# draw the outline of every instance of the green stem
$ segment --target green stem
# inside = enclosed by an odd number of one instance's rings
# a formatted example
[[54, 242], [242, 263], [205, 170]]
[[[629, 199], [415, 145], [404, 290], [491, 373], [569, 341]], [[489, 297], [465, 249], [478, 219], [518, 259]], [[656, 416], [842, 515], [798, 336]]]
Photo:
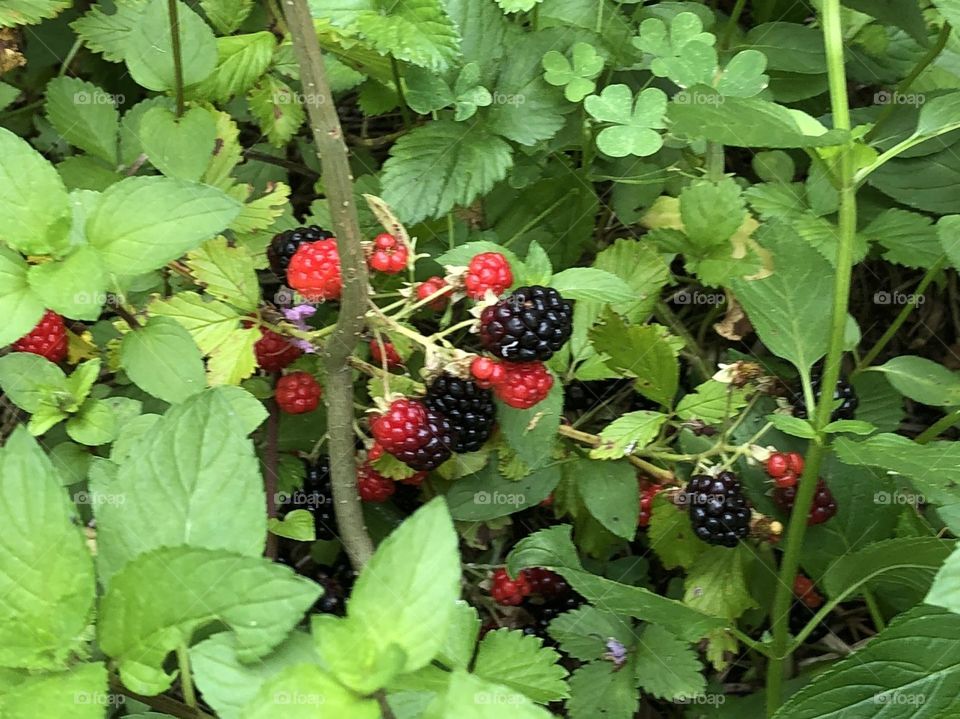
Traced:
[[863, 591], [863, 595], [867, 606], [872, 618], [874, 625], [878, 632], [883, 631], [886, 625], [873, 591], [865, 587]]
[[688, 357], [692, 362], [704, 381], [712, 376], [705, 353], [691, 333], [686, 328], [684, 324], [668, 306], [665, 302], [659, 301], [656, 308], [656, 316], [676, 334], [684, 340], [688, 350]]
[[[806, 519], [814, 496], [822, 462], [827, 452], [824, 429], [829, 422], [832, 411], [832, 390], [839, 378], [848, 310], [857, 219], [856, 188], [854, 180], [854, 161], [852, 144], [848, 141], [840, 149], [837, 167], [840, 204], [838, 215], [838, 242], [830, 337], [822, 384], [824, 388], [817, 405], [813, 423], [819, 440], [810, 443], [795, 502], [788, 525], [778, 583], [772, 606], [772, 655], [767, 670], [767, 712], [771, 717], [782, 703], [785, 661], [788, 657], [788, 621], [793, 584], [799, 565], [801, 551], [807, 527]], [[822, 24], [825, 43], [831, 103], [835, 129], [848, 131], [851, 126], [845, 67], [840, 0], [824, 0], [822, 8]]]
[[[913, 83], [941, 53], [947, 44], [951, 31], [951, 25], [945, 21], [935, 42], [926, 54], [906, 77], [898, 84], [896, 93], [904, 94], [909, 90]], [[896, 109], [896, 105], [892, 101], [879, 115], [874, 125], [864, 138], [867, 143], [877, 137], [879, 130], [889, 119]]]
[[455, 219], [453, 214], [451, 211], [447, 216], [448, 244], [448, 248], [451, 250], [455, 248], [456, 244], [455, 223]]
[[[859, 361], [851, 376], [853, 377], [870, 366], [896, 334], [915, 308], [917, 303], [907, 303], [902, 308], [891, 325], [874, 345]], [[915, 289], [913, 294], [917, 297], [922, 296], [927, 289], [946, 264], [946, 257], [941, 257], [926, 273]]]
[[720, 44], [721, 48], [725, 48], [729, 47], [734, 31], [746, 5], [746, 0], [737, 0], [729, 18], [725, 26], [720, 39]]
[[915, 442], [922, 445], [930, 442], [935, 439], [948, 429], [960, 422], [960, 409], [957, 409], [943, 417], [920, 434], [915, 438]]
[[176, 99], [176, 118], [182, 117], [184, 111], [184, 85], [182, 61], [181, 41], [178, 14], [177, 0], [168, 0], [168, 11], [171, 34], [173, 64]]
[[508, 247], [515, 241], [521, 237], [527, 232], [537, 226], [552, 212], [560, 205], [569, 201], [568, 195], [563, 195], [555, 201], [539, 214], [524, 225], [507, 240], [501, 246]]
[[189, 651], [186, 644], [182, 644], [177, 647], [176, 652], [180, 675], [180, 682], [184, 700], [187, 705], [193, 709], [197, 709], [197, 701], [192, 679], [189, 655]]
[[412, 120], [406, 100], [402, 84], [402, 78], [399, 64], [395, 58], [391, 55], [391, 69], [396, 90], [398, 95], [404, 127], [409, 130], [412, 125]]
[[74, 43], [63, 61], [57, 77], [63, 77], [67, 72], [71, 63], [72, 63], [83, 44], [82, 39], [78, 38]]
[[723, 179], [725, 172], [725, 162], [724, 147], [721, 143], [708, 142], [706, 148], [706, 176], [708, 180], [716, 183]]

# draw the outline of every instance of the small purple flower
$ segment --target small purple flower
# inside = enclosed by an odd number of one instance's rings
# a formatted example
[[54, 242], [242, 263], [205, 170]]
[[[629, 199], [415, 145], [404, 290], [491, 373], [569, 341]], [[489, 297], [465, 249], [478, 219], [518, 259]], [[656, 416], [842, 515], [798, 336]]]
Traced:
[[628, 651], [624, 644], [613, 638], [608, 638], [605, 644], [608, 651], [605, 653], [603, 658], [613, 663], [618, 669], [623, 667], [626, 664]]
[[[305, 321], [316, 313], [316, 307], [308, 304], [302, 304], [291, 308], [287, 308], [282, 310], [284, 317], [302, 331], [309, 331], [312, 329]], [[304, 352], [310, 354], [316, 353], [316, 349], [308, 340], [294, 338], [289, 341]]]

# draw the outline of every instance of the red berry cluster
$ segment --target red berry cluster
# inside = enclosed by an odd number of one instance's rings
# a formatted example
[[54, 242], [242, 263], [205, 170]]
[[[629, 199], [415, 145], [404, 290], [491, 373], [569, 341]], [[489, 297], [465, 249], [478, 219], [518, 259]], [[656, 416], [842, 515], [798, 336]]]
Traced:
[[31, 353], [41, 356], [54, 363], [59, 363], [67, 357], [68, 347], [68, 340], [65, 323], [62, 317], [51, 310], [46, 310], [39, 322], [30, 332], [15, 342], [12, 346], [13, 351]]
[[[826, 522], [836, 514], [837, 506], [833, 496], [823, 479], [818, 479], [815, 491], [814, 499], [807, 517], [807, 525], [812, 526]], [[775, 488], [772, 497], [775, 504], [785, 513], [790, 513], [795, 503], [797, 490], [796, 486]]]
[[383, 353], [381, 353], [381, 343], [374, 339], [370, 341], [369, 345], [372, 360], [375, 365], [380, 366], [386, 365], [386, 368], [390, 370], [397, 369], [403, 366], [403, 361], [393, 344], [385, 341], [383, 343]]
[[385, 477], [371, 466], [367, 461], [358, 467], [357, 474], [358, 492], [362, 501], [374, 503], [381, 503], [387, 501], [395, 492], [395, 482]]
[[409, 250], [406, 244], [392, 234], [382, 233], [375, 237], [368, 259], [368, 263], [371, 269], [387, 274], [396, 274], [402, 272], [407, 266], [409, 258]]
[[343, 284], [336, 238], [331, 238], [300, 244], [291, 259], [286, 273], [288, 285], [309, 300], [318, 301], [339, 299]]
[[804, 604], [812, 610], [819, 608], [823, 603], [823, 597], [816, 591], [814, 583], [807, 577], [799, 573], [794, 579], [793, 590], [794, 595]]
[[531, 593], [548, 599], [566, 594], [570, 591], [570, 586], [562, 576], [546, 568], [537, 567], [522, 570], [521, 574], [525, 575], [526, 580], [530, 587]]
[[467, 296], [473, 299], [483, 299], [489, 289], [494, 295], [501, 295], [513, 282], [513, 274], [508, 261], [502, 254], [493, 252], [477, 254], [469, 264], [464, 281]]
[[639, 505], [638, 526], [642, 528], [648, 527], [652, 514], [652, 504], [655, 497], [664, 487], [654, 484], [649, 484], [641, 489], [639, 500]]
[[402, 398], [392, 402], [386, 412], [373, 418], [369, 424], [375, 440], [385, 450], [416, 470], [432, 470], [448, 459], [452, 453], [453, 431], [448, 420], [443, 416], [427, 407], [421, 400]]
[[522, 570], [515, 579], [511, 579], [505, 568], [501, 569], [494, 570], [490, 592], [492, 597], [497, 603], [507, 606], [517, 606], [528, 596], [532, 593], [533, 589], [529, 581], [526, 570]]
[[520, 409], [527, 409], [541, 402], [550, 393], [554, 380], [544, 364], [538, 361], [525, 363], [501, 362], [485, 357], [477, 357], [471, 364], [471, 374], [481, 387], [492, 388], [499, 399], [509, 406]]
[[304, 354], [301, 349], [294, 345], [282, 336], [268, 329], [261, 329], [261, 337], [254, 345], [254, 350], [258, 366], [268, 372], [280, 372]]
[[794, 487], [803, 473], [804, 463], [802, 455], [796, 452], [774, 452], [766, 461], [766, 472], [773, 480], [776, 487], [781, 488]]
[[278, 380], [275, 389], [275, 398], [280, 410], [290, 414], [300, 414], [312, 411], [316, 409], [322, 396], [322, 388], [313, 375], [306, 372], [293, 372], [282, 377]]
[[[416, 295], [418, 300], [425, 300], [449, 286], [442, 277], [432, 276], [416, 286]], [[426, 306], [435, 311], [443, 311], [450, 302], [449, 291], [432, 299]]]

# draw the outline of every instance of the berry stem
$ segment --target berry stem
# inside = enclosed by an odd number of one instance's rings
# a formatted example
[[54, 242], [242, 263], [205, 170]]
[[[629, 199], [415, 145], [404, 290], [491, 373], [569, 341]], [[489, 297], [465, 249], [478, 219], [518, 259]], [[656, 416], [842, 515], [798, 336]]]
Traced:
[[180, 644], [176, 650], [176, 654], [179, 667], [181, 689], [183, 694], [184, 702], [193, 709], [197, 709], [197, 701], [192, 679], [188, 648], [186, 644]]
[[[627, 458], [632, 464], [665, 484], [676, 484], [677, 480], [673, 473], [630, 454]], [[589, 446], [598, 446], [601, 441], [599, 436], [580, 431], [566, 425], [561, 424], [557, 431], [560, 435]]]
[[840, 0], [824, 0], [821, 11], [833, 121], [835, 129], [847, 132], [848, 137], [838, 149], [836, 177], [840, 202], [838, 217], [838, 242], [830, 338], [821, 387], [821, 394], [813, 416], [813, 425], [819, 441], [810, 442], [787, 531], [779, 578], [771, 610], [772, 633], [772, 658], [768, 664], [766, 680], [766, 706], [768, 715], [772, 716], [782, 704], [785, 665], [789, 655], [788, 617], [792, 598], [792, 588], [807, 527], [806, 521], [816, 490], [821, 464], [827, 452], [828, 438], [823, 431], [831, 418], [834, 389], [839, 378], [848, 310], [857, 219], [857, 207], [853, 142], [848, 136], [851, 126], [844, 53], [844, 43]]
[[178, 13], [177, 0], [168, 0], [168, 11], [171, 37], [176, 101], [176, 117], [180, 118], [184, 113], [185, 102], [184, 97], [184, 84], [182, 62], [181, 40]]
[[463, 321], [431, 335], [429, 339], [439, 340], [459, 330], [476, 325], [478, 321], [475, 317], [470, 319]]
[[353, 429], [355, 414], [353, 403], [353, 375], [350, 360], [364, 327], [368, 297], [366, 262], [354, 196], [353, 177], [348, 153], [312, 17], [306, 0], [283, 0], [282, 4], [298, 63], [316, 153], [321, 164], [323, 184], [328, 198], [337, 244], [343, 279], [341, 306], [336, 325], [324, 347], [327, 383], [324, 395], [327, 407], [332, 490], [336, 515], [344, 546], [355, 568], [359, 571], [374, 553], [373, 543], [366, 529], [357, 489]]
[[[408, 316], [424, 306], [453, 291], [453, 287], [449, 285], [444, 285], [441, 289], [414, 303], [406, 306], [403, 310], [391, 316], [393, 319], [397, 320]], [[408, 300], [395, 303], [379, 310], [382, 313], [386, 313], [395, 307], [407, 304]]]
[[935, 439], [945, 431], [960, 422], [960, 408], [946, 415], [928, 428], [914, 439], [917, 444], [925, 444]]

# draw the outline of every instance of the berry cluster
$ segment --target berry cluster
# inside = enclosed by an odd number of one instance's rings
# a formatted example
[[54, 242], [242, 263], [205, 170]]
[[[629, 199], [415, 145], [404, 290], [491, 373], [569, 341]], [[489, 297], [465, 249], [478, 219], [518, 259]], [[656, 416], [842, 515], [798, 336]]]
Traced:
[[284, 503], [280, 509], [281, 516], [296, 509], [306, 510], [313, 514], [317, 539], [333, 539], [336, 535], [336, 524], [333, 506], [333, 499], [330, 472], [329, 458], [323, 455], [314, 463], [304, 461], [305, 469], [305, 477], [302, 489], [294, 492]]
[[464, 281], [467, 296], [473, 299], [483, 299], [488, 291], [496, 295], [502, 294], [513, 282], [513, 275], [508, 260], [500, 253], [488, 252], [476, 255], [469, 264]]
[[383, 476], [367, 462], [362, 464], [358, 467], [357, 474], [358, 493], [362, 501], [373, 503], [383, 503], [392, 497], [396, 490], [395, 482]]
[[416, 470], [432, 470], [451, 457], [455, 443], [454, 429], [447, 418], [421, 401], [409, 398], [401, 398], [392, 402], [386, 412], [375, 417], [370, 421], [371, 433], [383, 449]]
[[332, 238], [317, 241], [301, 243], [291, 258], [286, 271], [287, 284], [310, 301], [321, 301], [339, 299], [342, 289], [343, 283], [336, 239]]
[[661, 485], [651, 484], [641, 488], [639, 500], [639, 504], [638, 527], [644, 528], [648, 527], [652, 514], [652, 504], [655, 497], [663, 488]]
[[520, 409], [527, 409], [539, 403], [549, 394], [554, 382], [553, 377], [541, 362], [521, 363], [499, 362], [480, 356], [471, 363], [471, 374], [480, 386], [492, 388], [496, 396], [508, 406]]
[[368, 260], [368, 264], [371, 269], [387, 274], [396, 274], [403, 271], [407, 267], [409, 256], [409, 248], [400, 239], [389, 233], [382, 233], [375, 236]]
[[305, 227], [299, 227], [276, 234], [272, 239], [267, 249], [267, 256], [271, 269], [278, 279], [284, 280], [291, 260], [302, 244], [332, 239], [334, 235], [330, 232], [316, 225]]
[[823, 598], [816, 590], [814, 583], [807, 577], [799, 573], [794, 579], [793, 590], [794, 595], [806, 606], [810, 609], [814, 610], [820, 607], [823, 603]]
[[[442, 277], [434, 276], [416, 285], [416, 295], [418, 300], [424, 300], [449, 287]], [[435, 311], [443, 311], [450, 302], [449, 292], [439, 295], [427, 303], [427, 307]]]
[[445, 373], [436, 378], [428, 388], [424, 401], [427, 407], [448, 418], [455, 429], [452, 450], [457, 453], [465, 453], [477, 451], [482, 447], [492, 434], [495, 418], [495, 408], [492, 392], [479, 386], [476, 382]]
[[501, 568], [494, 571], [490, 593], [493, 599], [498, 603], [505, 606], [518, 606], [528, 596], [533, 592], [526, 570], [522, 570], [515, 579], [510, 577], [506, 569]]
[[[854, 419], [856, 410], [859, 404], [859, 399], [854, 388], [842, 375], [838, 380], [833, 395], [834, 402], [839, 401], [839, 405], [835, 408], [831, 416], [831, 421]], [[793, 416], [803, 419], [808, 418], [809, 413], [801, 393], [799, 394], [793, 405]], [[823, 373], [819, 370], [812, 375], [812, 387], [817, 401], [819, 402], [822, 390]]]
[[319, 406], [319, 402], [322, 395], [322, 389], [314, 376], [306, 372], [295, 372], [279, 377], [275, 389], [275, 396], [277, 404], [282, 411], [291, 414], [299, 414], [313, 411]]
[[381, 343], [376, 340], [371, 340], [369, 345], [372, 360], [377, 366], [381, 366], [385, 365], [388, 370], [392, 370], [397, 369], [403, 366], [403, 360], [392, 343], [384, 341], [382, 342], [383, 352], [381, 352]]
[[46, 310], [39, 322], [30, 332], [15, 342], [12, 346], [13, 351], [31, 353], [41, 356], [54, 363], [59, 363], [67, 357], [68, 345], [68, 340], [65, 323], [62, 317], [51, 310]]
[[521, 287], [502, 300], [484, 309], [481, 318], [480, 337], [485, 348], [500, 359], [517, 362], [546, 361], [567, 342], [572, 332], [572, 302], [563, 299], [555, 289], [541, 286]]
[[803, 472], [804, 462], [802, 455], [796, 452], [785, 453], [781, 452], [774, 452], [767, 460], [765, 469], [768, 475], [773, 481], [777, 488], [787, 488], [795, 486]]
[[257, 363], [259, 367], [268, 372], [280, 372], [300, 357], [304, 352], [282, 336], [268, 329], [261, 329], [261, 337], [254, 345], [254, 350]]
[[708, 475], [696, 475], [691, 478], [685, 490], [686, 500], [689, 504], [690, 515], [694, 532], [699, 539], [710, 544], [729, 547], [735, 547], [739, 540], [747, 536], [750, 528], [750, 510], [737, 477], [732, 472], [721, 472], [715, 477]]
[[[808, 526], [824, 523], [834, 516], [837, 511], [837, 506], [833, 496], [823, 479], [818, 479], [813, 502], [807, 517]], [[784, 513], [789, 514], [792, 510], [795, 503], [797, 490], [796, 486], [784, 487], [776, 487], [772, 496], [774, 502]]]

